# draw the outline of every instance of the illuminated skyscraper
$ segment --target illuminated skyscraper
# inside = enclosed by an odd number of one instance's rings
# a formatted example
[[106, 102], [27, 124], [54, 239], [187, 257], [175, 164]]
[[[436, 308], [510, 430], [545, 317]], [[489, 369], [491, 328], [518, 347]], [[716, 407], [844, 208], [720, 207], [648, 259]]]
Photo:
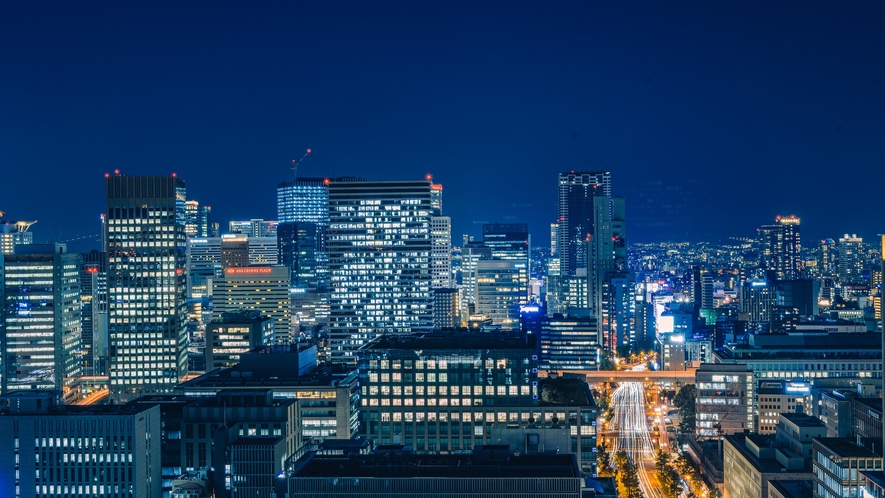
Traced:
[[432, 325], [431, 304], [431, 190], [429, 181], [334, 181], [329, 186], [329, 220], [328, 243], [331, 282], [330, 315], [331, 361], [355, 363], [357, 349], [379, 334], [387, 333], [394, 334], [429, 331]]
[[588, 284], [589, 304], [593, 309], [599, 325], [601, 345], [608, 349], [635, 345], [635, 273], [626, 268], [626, 216], [625, 201], [623, 197], [597, 196], [593, 198], [595, 235], [589, 237], [588, 250]]
[[847, 234], [838, 239], [837, 254], [837, 272], [839, 280], [843, 285], [856, 284], [861, 283], [863, 279], [864, 260], [863, 253], [863, 239], [855, 234]]
[[275, 237], [277, 234], [277, 229], [278, 221], [268, 221], [261, 219], [253, 219], [246, 221], [229, 221], [229, 232], [232, 234], [240, 234], [252, 237]]
[[0, 376], [3, 394], [18, 390], [54, 390], [62, 392], [65, 402], [76, 401], [79, 392], [82, 373], [80, 292], [79, 277], [79, 255], [67, 253], [64, 244], [34, 244], [17, 248], [18, 254], [0, 256], [0, 300], [3, 304], [3, 311], [0, 315]]
[[145, 394], [170, 392], [187, 374], [187, 340], [185, 295], [185, 182], [173, 176], [112, 176], [107, 178], [106, 240], [108, 260], [110, 390], [113, 401], [123, 402]]
[[431, 221], [432, 256], [431, 261], [432, 285], [434, 289], [452, 287], [451, 262], [452, 245], [451, 240], [451, 218], [446, 216], [432, 216]]
[[280, 223], [287, 222], [308, 222], [323, 226], [328, 225], [329, 221], [328, 205], [329, 201], [329, 180], [321, 178], [298, 178], [295, 182], [285, 181], [278, 184], [277, 191], [277, 219]]
[[221, 320], [224, 314], [241, 311], [257, 311], [274, 319], [274, 328], [276, 343], [286, 344], [290, 342], [290, 325], [289, 269], [283, 266], [256, 266], [234, 267], [225, 267], [223, 277], [213, 281], [213, 300], [215, 320]]
[[189, 200], [185, 202], [186, 222], [185, 229], [187, 237], [212, 237], [211, 206], [200, 206], [196, 200]]
[[442, 216], [442, 200], [443, 188], [442, 184], [431, 184], [431, 200], [432, 214], [435, 216]]
[[775, 225], [764, 225], [758, 229], [760, 245], [760, 265], [763, 269], [773, 272], [775, 277], [779, 280], [794, 280], [800, 278], [801, 259], [800, 218], [793, 216], [785, 217], [777, 216]]
[[107, 254], [99, 251], [93, 251], [89, 253], [82, 253], [79, 271], [81, 295], [82, 327], [82, 351], [84, 374], [89, 376], [96, 375], [107, 375], [108, 357], [108, 302], [107, 273]]
[[16, 245], [24, 245], [33, 243], [33, 233], [27, 231], [30, 226], [37, 222], [36, 220], [31, 222], [25, 221], [19, 221], [15, 222], [4, 219], [5, 213], [0, 212], [0, 254], [13, 254]]
[[611, 174], [607, 172], [572, 172], [559, 174], [559, 212], [557, 246], [561, 260], [560, 270], [563, 277], [574, 276], [578, 268], [587, 268], [587, 247], [588, 237], [595, 234], [593, 209], [595, 196], [611, 196]]

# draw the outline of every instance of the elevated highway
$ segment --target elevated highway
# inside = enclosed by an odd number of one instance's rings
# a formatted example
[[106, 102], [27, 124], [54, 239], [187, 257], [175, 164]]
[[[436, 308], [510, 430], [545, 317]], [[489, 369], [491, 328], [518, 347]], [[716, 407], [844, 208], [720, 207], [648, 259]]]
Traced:
[[561, 374], [564, 373], [585, 375], [588, 383], [598, 382], [665, 382], [689, 384], [694, 384], [696, 368], [691, 368], [686, 370], [674, 371], [644, 371], [622, 370], [617, 371], [577, 370], [560, 371], [552, 370], [539, 370], [539, 377], [546, 377], [553, 373]]

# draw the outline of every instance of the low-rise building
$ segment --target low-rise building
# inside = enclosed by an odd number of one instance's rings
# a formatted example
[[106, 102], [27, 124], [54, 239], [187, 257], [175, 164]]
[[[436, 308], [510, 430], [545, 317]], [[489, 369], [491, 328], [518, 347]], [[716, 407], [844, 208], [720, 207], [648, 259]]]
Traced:
[[870, 470], [876, 470], [881, 471], [883, 462], [882, 457], [848, 440], [837, 438], [816, 438], [813, 442], [814, 455], [813, 460], [814, 482], [813, 497], [818, 498], [829, 498], [856, 497], [860, 495], [867, 482], [862, 472]]
[[[809, 481], [813, 478], [812, 469], [812, 439], [826, 434], [826, 428], [818, 419], [804, 414], [787, 413], [779, 415], [779, 421], [775, 435], [763, 435], [756, 433], [729, 435], [725, 437], [723, 452], [724, 481], [723, 492], [725, 497], [734, 498], [764, 498], [786, 492], [795, 486], [785, 484], [789, 481]], [[784, 484], [784, 490], [771, 492], [771, 484], [776, 481]]]
[[[360, 349], [361, 405], [361, 434], [384, 444], [403, 444], [413, 447], [416, 453], [457, 454], [467, 452], [476, 445], [510, 443], [521, 452], [555, 451], [576, 453], [580, 469], [591, 474], [595, 473], [596, 408], [585, 382], [573, 379], [542, 380], [537, 377], [538, 362], [534, 339], [523, 334], [495, 335], [475, 333], [382, 336]], [[562, 387], [576, 397], [559, 397], [554, 394]]]
[[238, 311], [222, 313], [220, 319], [209, 323], [206, 328], [205, 339], [205, 352], [206, 360], [205, 371], [211, 371], [220, 368], [235, 366], [240, 360], [241, 355], [255, 348], [274, 343], [274, 319], [261, 314], [259, 310], [238, 310]]
[[302, 441], [314, 440], [321, 441], [326, 438], [339, 438], [350, 439], [358, 434], [358, 412], [360, 396], [357, 369], [343, 365], [316, 365], [316, 347], [301, 348], [294, 345], [257, 348], [241, 356], [239, 365], [217, 370], [180, 384], [175, 390], [189, 398], [214, 397], [218, 392], [231, 391], [249, 391], [271, 389], [276, 400], [297, 399], [301, 426]]
[[695, 373], [696, 391], [695, 409], [696, 413], [696, 425], [695, 434], [698, 439], [703, 439], [744, 432], [754, 427], [754, 413], [753, 404], [755, 384], [752, 371], [742, 364], [702, 364]]
[[294, 469], [279, 481], [278, 492], [287, 493], [289, 497], [342, 496], [353, 498], [376, 498], [405, 495], [420, 496], [424, 498], [446, 498], [454, 496], [469, 498], [483, 498], [491, 496], [507, 496], [513, 498], [543, 497], [548, 498], [580, 498], [582, 490], [582, 477], [573, 455], [517, 455], [506, 445], [478, 446], [469, 454], [451, 455], [413, 453], [408, 445], [379, 446], [372, 455], [352, 455], [348, 457], [325, 457], [309, 453], [295, 464]]
[[778, 421], [778, 415], [782, 413], [804, 413], [812, 416], [813, 409], [810, 384], [802, 381], [790, 381], [778, 380], [776, 381], [760, 381], [756, 390], [758, 413], [757, 417], [756, 432], [763, 434], [774, 434]]
[[274, 483], [276, 478], [284, 468], [285, 461], [291, 455], [288, 453], [285, 437], [265, 437], [240, 438], [230, 444], [231, 498], [275, 498]]
[[59, 406], [59, 392], [16, 391], [0, 398], [0, 496], [10, 497], [61, 496], [96, 496], [138, 498], [153, 498], [161, 495], [161, 430], [160, 409], [155, 406], [116, 405], [98, 406]]
[[588, 312], [582, 315], [577, 313], [568, 315], [556, 314], [549, 317], [542, 317], [540, 327], [540, 360], [542, 369], [563, 371], [574, 370], [597, 370], [599, 366], [599, 331], [597, 325], [597, 319]]

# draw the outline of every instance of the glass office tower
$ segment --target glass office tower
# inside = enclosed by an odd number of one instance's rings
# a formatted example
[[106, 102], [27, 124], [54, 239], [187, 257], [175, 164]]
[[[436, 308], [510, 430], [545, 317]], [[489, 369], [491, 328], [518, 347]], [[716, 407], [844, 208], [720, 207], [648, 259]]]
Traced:
[[330, 316], [331, 360], [335, 362], [356, 363], [355, 350], [382, 333], [405, 333], [429, 331], [432, 325], [431, 304], [431, 190], [429, 181], [334, 181], [329, 186], [329, 226], [327, 247], [329, 252], [331, 285]]
[[80, 388], [80, 378], [82, 374], [80, 289], [79, 274], [80, 256], [66, 252], [65, 244], [34, 244], [17, 247], [18, 254], [0, 256], [0, 295], [4, 310], [0, 318], [0, 373], [3, 393], [19, 390], [53, 390], [61, 392], [66, 403], [76, 401]]
[[187, 373], [187, 342], [185, 294], [185, 183], [174, 176], [112, 176], [107, 178], [106, 241], [108, 256], [110, 395], [117, 402], [124, 402], [145, 394], [170, 392]]

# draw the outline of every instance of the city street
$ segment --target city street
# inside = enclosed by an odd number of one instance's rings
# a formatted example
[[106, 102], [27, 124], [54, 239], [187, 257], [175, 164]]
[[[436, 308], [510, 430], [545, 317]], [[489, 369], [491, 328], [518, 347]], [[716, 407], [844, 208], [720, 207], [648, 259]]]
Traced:
[[611, 404], [613, 408], [613, 413], [610, 425], [610, 433], [613, 439], [611, 452], [613, 456], [622, 450], [633, 460], [637, 468], [640, 485], [644, 495], [648, 498], [663, 498], [663, 493], [655, 475], [654, 447], [648, 425], [645, 407], [645, 391], [642, 383], [634, 382], [623, 383], [613, 392]]

